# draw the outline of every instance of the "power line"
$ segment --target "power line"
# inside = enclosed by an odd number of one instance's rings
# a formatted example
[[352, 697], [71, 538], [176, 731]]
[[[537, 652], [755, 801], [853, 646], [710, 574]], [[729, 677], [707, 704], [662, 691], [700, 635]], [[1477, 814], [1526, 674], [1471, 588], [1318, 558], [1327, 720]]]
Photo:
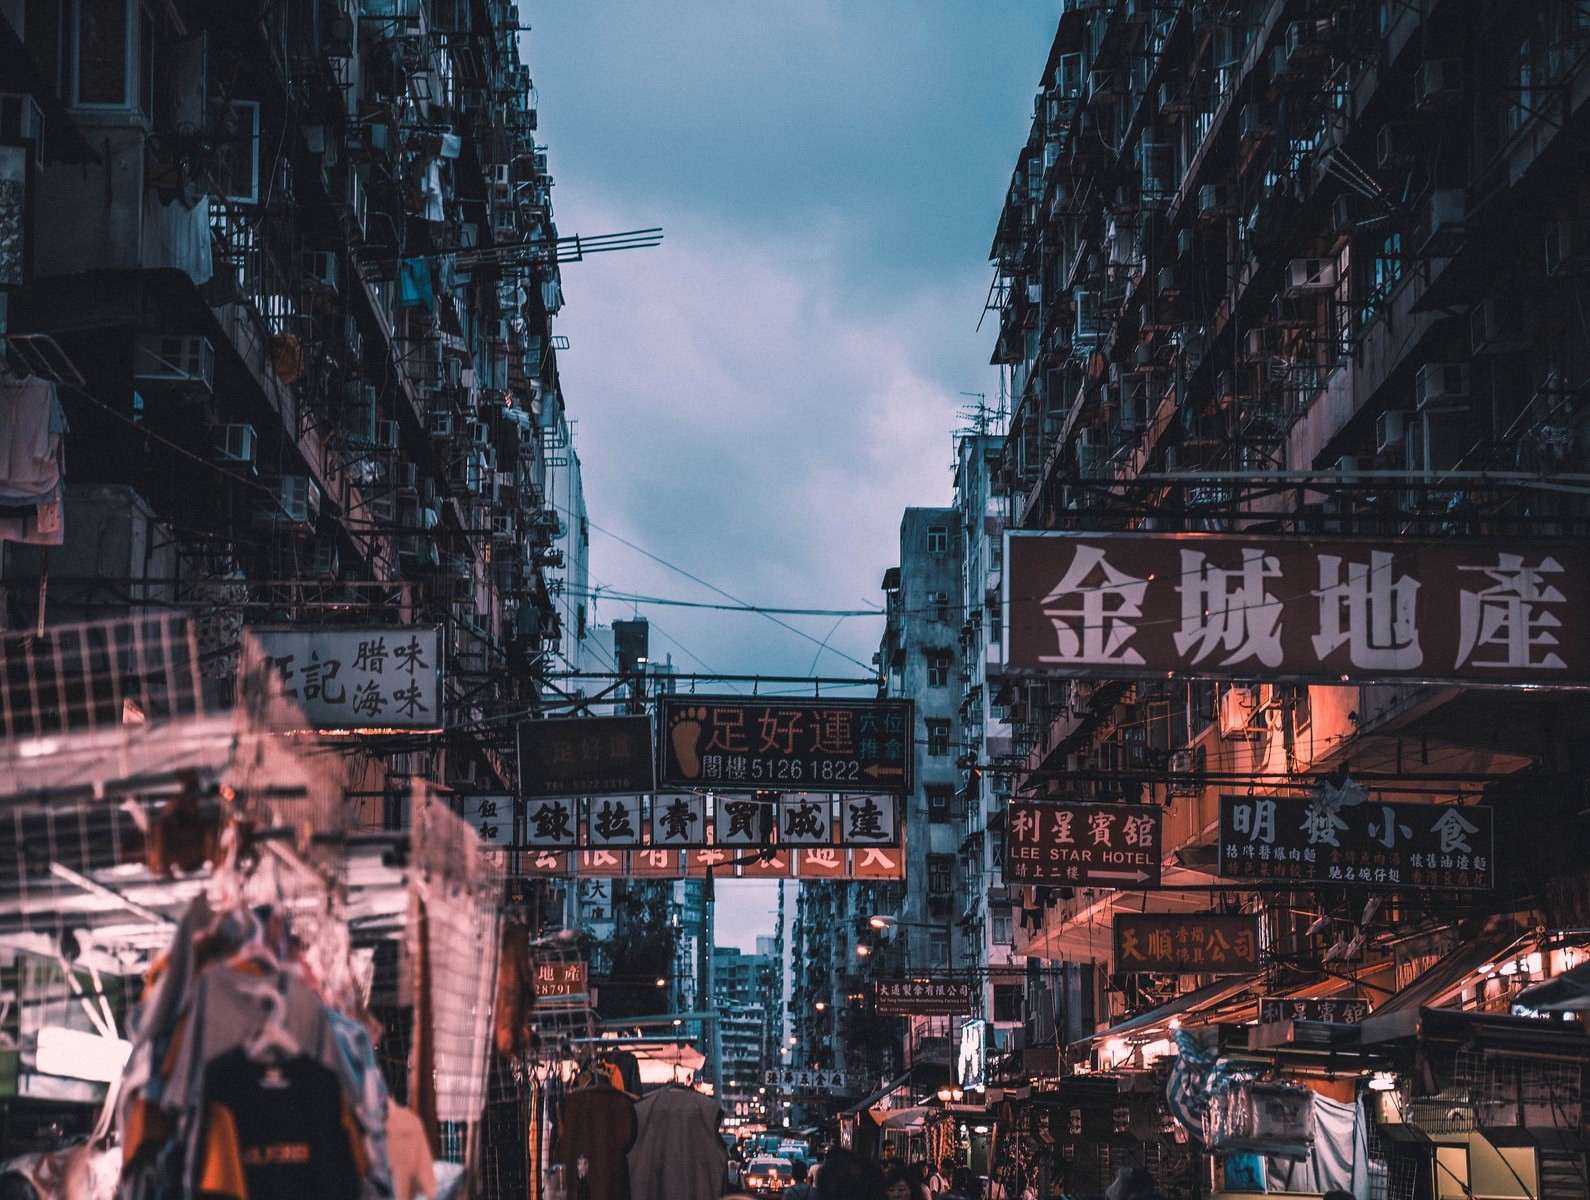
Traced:
[[599, 586], [582, 593], [570, 588], [572, 594], [581, 594], [597, 599], [607, 599], [629, 603], [765, 614], [844, 618], [866, 616], [886, 616], [883, 609], [853, 609], [849, 610], [777, 607], [739, 603], [733, 604], [719, 604], [625, 593], [614, 591]]

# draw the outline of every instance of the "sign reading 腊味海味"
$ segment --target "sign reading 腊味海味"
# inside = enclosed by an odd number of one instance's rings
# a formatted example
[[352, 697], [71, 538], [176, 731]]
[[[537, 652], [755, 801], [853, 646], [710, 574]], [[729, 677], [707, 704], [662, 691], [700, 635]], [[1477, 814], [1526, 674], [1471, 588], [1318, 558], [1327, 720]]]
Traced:
[[1005, 580], [1010, 671], [1054, 675], [1138, 675], [1306, 679], [1397, 679], [1497, 684], [1590, 682], [1590, 637], [1575, 616], [1590, 605], [1590, 544], [1552, 540], [1501, 541], [1463, 538], [1383, 540], [1299, 535], [1009, 533]]
[[1157, 887], [1161, 880], [1161, 811], [1157, 806], [1062, 802], [1012, 802], [1006, 816], [1006, 853], [1003, 873], [1008, 883], [1145, 888]]
[[283, 681], [283, 693], [297, 702], [313, 728], [326, 730], [401, 729], [437, 729], [442, 725], [441, 631], [432, 627], [289, 627], [251, 629]]
[[767, 788], [801, 788], [824, 792], [903, 793], [912, 787], [913, 710], [910, 701], [786, 700], [692, 696], [661, 696], [658, 715], [661, 752], [661, 787], [746, 789]]
[[1260, 970], [1258, 917], [1207, 914], [1117, 913], [1114, 919], [1115, 970], [1120, 973], [1192, 974], [1247, 974]]
[[1218, 873], [1223, 877], [1347, 883], [1378, 887], [1483, 890], [1495, 886], [1492, 810], [1487, 807], [1377, 801], [1349, 780], [1342, 784], [1320, 783], [1306, 799], [1247, 796], [1221, 796]]

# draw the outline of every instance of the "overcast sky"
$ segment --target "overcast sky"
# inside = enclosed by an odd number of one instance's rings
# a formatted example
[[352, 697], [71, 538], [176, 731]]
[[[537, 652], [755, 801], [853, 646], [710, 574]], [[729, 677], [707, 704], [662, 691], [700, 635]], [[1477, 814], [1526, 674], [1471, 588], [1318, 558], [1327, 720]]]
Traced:
[[[905, 507], [949, 503], [954, 433], [977, 391], [996, 401], [992, 317], [976, 330], [992, 273], [986, 256], [1060, 9], [1059, 0], [665, 0], [521, 0], [527, 57], [539, 96], [540, 140], [548, 145], [559, 233], [591, 235], [661, 225], [662, 247], [595, 256], [562, 269], [567, 305], [553, 327], [571, 340], [559, 361], [592, 523], [591, 582], [613, 592], [722, 604], [725, 597], [625, 546], [626, 541], [737, 598], [762, 606], [827, 610], [882, 608], [881, 575], [899, 560], [898, 529]], [[598, 600], [596, 622], [643, 615], [652, 623], [651, 656], [689, 672], [858, 678], [868, 675], [884, 622], [879, 617], [783, 616], [804, 638], [758, 615]], [[772, 932], [770, 885], [735, 884], [749, 903], [719, 906], [719, 943], [753, 948], [755, 934]], [[750, 684], [700, 684], [700, 692], [752, 691]]]

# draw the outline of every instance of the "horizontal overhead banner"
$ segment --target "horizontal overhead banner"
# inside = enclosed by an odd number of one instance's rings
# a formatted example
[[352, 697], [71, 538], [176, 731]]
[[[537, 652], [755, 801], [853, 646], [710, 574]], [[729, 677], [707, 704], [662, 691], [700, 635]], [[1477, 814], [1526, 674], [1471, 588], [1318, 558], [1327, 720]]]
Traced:
[[1189, 974], [1249, 974], [1260, 970], [1258, 917], [1203, 914], [1117, 913], [1114, 919], [1115, 970], [1120, 973]]
[[[710, 871], [714, 879], [901, 880], [905, 878], [904, 850], [897, 847], [875, 847], [863, 849], [825, 848], [821, 849], [777, 848], [769, 855], [716, 848], [690, 851], [644, 849], [625, 851], [597, 849], [570, 852], [547, 849], [519, 851], [517, 872], [525, 876], [591, 878], [703, 878]], [[494, 852], [505, 869], [515, 870], [512, 852], [501, 850]]]
[[520, 722], [518, 729], [520, 795], [527, 797], [554, 796], [585, 796], [648, 792], [655, 789], [655, 759], [652, 736], [653, 722], [648, 715], [552, 719]]
[[875, 1006], [878, 1015], [969, 1015], [972, 1011], [972, 986], [969, 980], [927, 977], [914, 979], [878, 980], [875, 985]]
[[330, 731], [436, 730], [443, 726], [441, 632], [433, 627], [296, 627], [250, 628], [283, 681], [283, 692], [300, 706], [311, 728]]
[[1302, 883], [1338, 883], [1399, 889], [1484, 890], [1495, 886], [1492, 810], [1488, 807], [1375, 801], [1350, 781], [1342, 786], [1320, 785], [1308, 799], [1226, 795], [1221, 797], [1218, 874], [1226, 878], [1292, 880]]
[[1309, 998], [1261, 997], [1258, 1009], [1258, 1020], [1262, 1025], [1287, 1021], [1308, 1021], [1341, 1024], [1359, 1024], [1371, 1014], [1372, 1008], [1369, 1000], [1354, 998]]
[[910, 701], [865, 701], [806, 699], [768, 700], [739, 697], [690, 696], [659, 697], [658, 724], [661, 748], [661, 788], [791, 789], [804, 788], [827, 793], [907, 792], [912, 786], [913, 713]]
[[1006, 585], [1010, 671], [1049, 675], [1166, 676], [1354, 681], [1400, 680], [1505, 685], [1590, 683], [1590, 637], [1578, 617], [1590, 604], [1590, 543], [1534, 539], [1494, 540], [1459, 538], [1382, 540], [1299, 535], [1014, 533], [1009, 534]]
[[1156, 806], [1073, 802], [1013, 802], [1007, 809], [1004, 878], [1010, 883], [1139, 888], [1156, 888], [1161, 882], [1161, 809]]

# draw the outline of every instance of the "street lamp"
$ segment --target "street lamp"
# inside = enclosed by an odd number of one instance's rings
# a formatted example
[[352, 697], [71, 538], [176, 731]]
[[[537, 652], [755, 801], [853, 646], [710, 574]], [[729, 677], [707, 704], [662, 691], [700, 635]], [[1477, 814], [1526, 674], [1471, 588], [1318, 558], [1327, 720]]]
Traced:
[[817, 1012], [824, 1012], [828, 1008], [826, 1001], [822, 1000], [817, 1000], [814, 1005]]
[[959, 1103], [964, 1097], [963, 1089], [953, 1084], [937, 1089], [936, 1095], [941, 1103]]

